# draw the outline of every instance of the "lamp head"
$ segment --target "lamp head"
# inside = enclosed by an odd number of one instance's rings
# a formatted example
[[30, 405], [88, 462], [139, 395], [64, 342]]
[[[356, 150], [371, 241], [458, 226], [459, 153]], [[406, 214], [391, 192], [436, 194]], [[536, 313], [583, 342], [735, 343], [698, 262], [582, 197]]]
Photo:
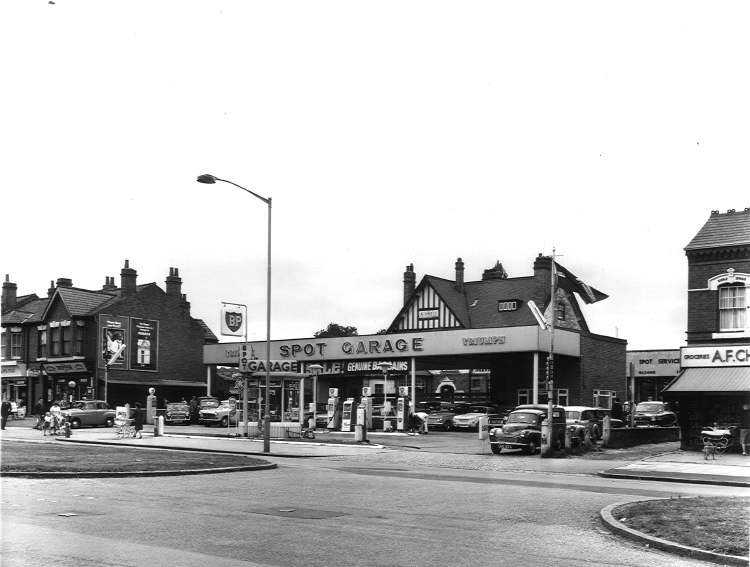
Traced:
[[318, 375], [320, 371], [324, 370], [323, 369], [323, 366], [319, 364], [311, 364], [307, 366], [307, 370], [314, 374], [314, 375]]
[[217, 180], [218, 179], [214, 176], [210, 174], [202, 174], [197, 177], [197, 182], [207, 184], [215, 184]]
[[386, 373], [394, 366], [389, 362], [381, 362], [376, 365], [381, 369], [381, 370], [384, 374], [388, 374]]

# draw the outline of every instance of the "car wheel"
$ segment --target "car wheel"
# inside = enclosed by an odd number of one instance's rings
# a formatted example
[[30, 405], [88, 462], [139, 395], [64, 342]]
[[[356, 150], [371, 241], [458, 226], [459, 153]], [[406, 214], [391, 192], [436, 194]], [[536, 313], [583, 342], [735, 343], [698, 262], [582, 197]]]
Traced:
[[81, 424], [80, 420], [78, 419], [72, 419], [70, 425], [72, 429], [76, 429], [80, 428]]
[[222, 418], [220, 424], [223, 427], [227, 427], [228, 425], [228, 419], [226, 416]]
[[592, 430], [592, 439], [593, 441], [597, 441], [601, 439], [601, 435], [598, 426], [594, 426]]
[[114, 424], [114, 418], [110, 417], [108, 417], [105, 422], [105, 426], [108, 427], [112, 427]]
[[452, 422], [446, 422], [444, 426], [444, 430], [447, 431], [451, 431], [452, 427]]
[[535, 442], [531, 441], [524, 449], [525, 453], [532, 455], [534, 455], [537, 451], [537, 447]]
[[500, 446], [495, 444], [491, 444], [491, 449], [494, 454], [501, 454], [502, 449]]

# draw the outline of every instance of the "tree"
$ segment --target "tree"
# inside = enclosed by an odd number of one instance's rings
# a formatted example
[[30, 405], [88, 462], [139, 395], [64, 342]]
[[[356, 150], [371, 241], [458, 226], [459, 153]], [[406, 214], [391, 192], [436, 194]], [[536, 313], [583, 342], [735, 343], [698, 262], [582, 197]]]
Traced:
[[354, 336], [358, 334], [356, 327], [350, 326], [344, 326], [331, 322], [326, 328], [316, 332], [313, 336], [317, 338], [345, 337]]

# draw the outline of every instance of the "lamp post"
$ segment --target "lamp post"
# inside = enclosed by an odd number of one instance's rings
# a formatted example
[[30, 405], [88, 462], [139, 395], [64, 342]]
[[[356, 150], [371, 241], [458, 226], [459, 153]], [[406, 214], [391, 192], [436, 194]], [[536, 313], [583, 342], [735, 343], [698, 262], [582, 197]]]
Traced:
[[197, 177], [198, 182], [206, 184], [214, 184], [218, 181], [228, 183], [252, 195], [267, 204], [267, 212], [268, 216], [267, 227], [267, 293], [266, 316], [266, 366], [265, 387], [266, 391], [265, 410], [263, 418], [263, 432], [264, 452], [269, 454], [270, 450], [270, 338], [271, 316], [271, 221], [272, 199], [263, 197], [248, 189], [228, 180], [218, 178], [210, 174], [204, 174]]
[[317, 429], [317, 381], [318, 375], [323, 368], [323, 366], [319, 364], [310, 364], [307, 368], [313, 375], [313, 422], [312, 429]]
[[383, 417], [383, 429], [385, 432], [385, 428], [386, 418], [388, 413], [387, 391], [387, 387], [388, 371], [394, 366], [389, 362], [384, 361], [377, 364], [383, 373], [384, 381], [384, 392]]

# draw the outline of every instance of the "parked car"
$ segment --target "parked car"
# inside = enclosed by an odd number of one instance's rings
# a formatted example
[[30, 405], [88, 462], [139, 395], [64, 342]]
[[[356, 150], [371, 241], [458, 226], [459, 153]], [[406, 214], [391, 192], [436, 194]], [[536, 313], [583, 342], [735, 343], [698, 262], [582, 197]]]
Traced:
[[[519, 405], [513, 411], [509, 413], [505, 424], [500, 427], [491, 428], [489, 432], [489, 439], [492, 452], [499, 455], [503, 449], [520, 449], [529, 454], [535, 454], [541, 445], [541, 430], [542, 422], [547, 419], [548, 406], [537, 404]], [[553, 422], [556, 426], [553, 446], [558, 449], [564, 446], [566, 420], [564, 408], [560, 406], [553, 406]]]
[[217, 424], [226, 427], [230, 424], [235, 425], [237, 424], [238, 413], [236, 409], [236, 404], [232, 403], [228, 400], [224, 400], [215, 404], [214, 406], [212, 402], [207, 403], [203, 408], [199, 410], [199, 423], [203, 423], [207, 427]]
[[172, 403], [167, 403], [164, 418], [165, 416], [165, 423], [170, 425], [179, 423], [186, 424], [190, 424], [190, 415], [189, 404], [182, 402], [176, 402]]
[[466, 429], [477, 430], [479, 426], [479, 419], [490, 415], [499, 416], [500, 414], [499, 407], [488, 405], [475, 405], [470, 407], [467, 413], [454, 416], [453, 421], [453, 426], [457, 429]]
[[72, 428], [78, 428], [82, 426], [99, 426], [103, 425], [109, 427], [114, 426], [115, 410], [110, 408], [106, 402], [101, 400], [82, 400], [72, 402], [69, 407], [61, 412], [69, 422]]
[[677, 420], [677, 416], [674, 412], [670, 410], [667, 403], [659, 401], [649, 401], [638, 403], [635, 408], [634, 421], [636, 426], [672, 426], [676, 424]]
[[415, 412], [419, 412], [429, 414], [435, 411], [439, 411], [442, 407], [440, 401], [420, 401], [415, 404]]
[[442, 408], [432, 412], [427, 415], [427, 425], [429, 430], [438, 429], [449, 431], [453, 428], [453, 420], [456, 415], [456, 410], [452, 408]]
[[[565, 406], [566, 419], [568, 426], [577, 425], [581, 426], [583, 430], [588, 431], [593, 441], [596, 441], [602, 438], [604, 416], [611, 414], [611, 410], [604, 408], [597, 408], [586, 406]], [[626, 426], [622, 420], [610, 418], [610, 428], [618, 428]]]

